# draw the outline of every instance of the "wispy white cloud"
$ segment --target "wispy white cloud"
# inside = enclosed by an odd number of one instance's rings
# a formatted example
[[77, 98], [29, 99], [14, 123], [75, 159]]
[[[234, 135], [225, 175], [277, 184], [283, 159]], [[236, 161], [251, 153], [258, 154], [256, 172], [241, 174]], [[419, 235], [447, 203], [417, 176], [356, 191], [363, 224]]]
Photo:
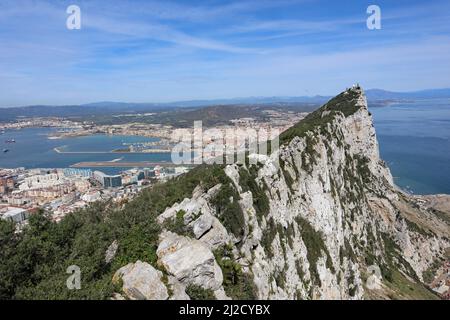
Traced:
[[[319, 0], [279, 1], [215, 1], [201, 2], [128, 0], [112, 1], [76, 0], [82, 9], [82, 31], [69, 31], [65, 28], [66, 6], [73, 1], [1, 0], [0, 8], [0, 106], [38, 103], [63, 104], [91, 102], [98, 100], [158, 101], [255, 95], [296, 95], [310, 93], [331, 94], [355, 82], [360, 82], [367, 86], [401, 90], [412, 90], [427, 87], [450, 86], [449, 36], [450, 26], [445, 23], [450, 6], [439, 0], [440, 9], [435, 3], [425, 4], [413, 0], [414, 4], [409, 6], [393, 5], [382, 6], [383, 30], [371, 32], [365, 26], [366, 12], [359, 2], [350, 1], [344, 9], [332, 1]], [[324, 9], [325, 4], [336, 7]]]
[[271, 0], [237, 0], [229, 2], [217, 1], [208, 1], [203, 4], [195, 4], [187, 2], [181, 3], [170, 1], [154, 1], [150, 0], [144, 1], [127, 0], [114, 3], [106, 8], [114, 12], [121, 11], [125, 11], [132, 14], [142, 14], [148, 17], [155, 18], [161, 20], [176, 20], [193, 22], [201, 24], [211, 22], [211, 20], [224, 19], [228, 19], [232, 16], [243, 14], [250, 12], [257, 12], [262, 10], [289, 6], [308, 1], [306, 0], [279, 0], [275, 1]]
[[144, 39], [153, 39], [202, 49], [222, 51], [234, 53], [245, 53], [256, 52], [253, 50], [229, 45], [223, 42], [219, 41], [192, 36], [188, 34], [175, 29], [166, 25], [155, 23], [144, 23], [120, 20], [116, 20], [94, 15], [87, 15], [82, 25], [87, 28], [91, 28], [108, 34], [115, 34], [122, 35]]

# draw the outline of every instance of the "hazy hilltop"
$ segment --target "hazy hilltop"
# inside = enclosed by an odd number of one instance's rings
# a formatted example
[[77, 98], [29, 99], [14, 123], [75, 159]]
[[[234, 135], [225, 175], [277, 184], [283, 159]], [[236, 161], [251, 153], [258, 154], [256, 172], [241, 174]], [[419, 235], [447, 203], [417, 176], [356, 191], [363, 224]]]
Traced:
[[[152, 122], [163, 121], [177, 122], [177, 117], [181, 115], [190, 119], [201, 120], [214, 124], [214, 115], [218, 113], [227, 118], [232, 115], [227, 113], [236, 113], [244, 117], [249, 117], [252, 109], [257, 112], [269, 108], [290, 108], [302, 112], [312, 111], [330, 99], [332, 96], [317, 96], [275, 97], [252, 97], [228, 99], [178, 101], [166, 103], [133, 103], [108, 101], [91, 103], [82, 105], [53, 106], [41, 105], [19, 107], [1, 108], [0, 121], [13, 121], [23, 117], [60, 117], [73, 118], [79, 120], [89, 120], [104, 123], [118, 122], [133, 119], [112, 119], [112, 116], [137, 113], [139, 118], [144, 113], [165, 113], [159, 118], [144, 118], [143, 121]], [[365, 92], [371, 104], [377, 104], [383, 101], [425, 99], [435, 99], [450, 98], [450, 89], [436, 89], [411, 92], [394, 92], [378, 89], [372, 89]], [[212, 113], [212, 118], [208, 119], [207, 114]], [[224, 109], [223, 106], [231, 106]]]

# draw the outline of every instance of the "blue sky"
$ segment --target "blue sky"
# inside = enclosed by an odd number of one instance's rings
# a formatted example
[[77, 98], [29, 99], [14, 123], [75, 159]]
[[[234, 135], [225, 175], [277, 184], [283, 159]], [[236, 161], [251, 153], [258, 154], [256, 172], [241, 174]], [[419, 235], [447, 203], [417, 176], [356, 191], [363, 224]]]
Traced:
[[[398, 91], [450, 87], [450, 1], [377, 1], [267, 0], [201, 1], [156, 1], [148, 0], [72, 1], [0, 0], [0, 107], [36, 104], [75, 104], [99, 101], [158, 102], [194, 99], [228, 98], [250, 96], [295, 96], [321, 94], [332, 95], [357, 82], [368, 88], [381, 88]], [[382, 30], [368, 30], [366, 26], [367, 7], [372, 4], [380, 6], [382, 14]], [[67, 30], [66, 25], [66, 7], [76, 3], [81, 9], [81, 30]]]

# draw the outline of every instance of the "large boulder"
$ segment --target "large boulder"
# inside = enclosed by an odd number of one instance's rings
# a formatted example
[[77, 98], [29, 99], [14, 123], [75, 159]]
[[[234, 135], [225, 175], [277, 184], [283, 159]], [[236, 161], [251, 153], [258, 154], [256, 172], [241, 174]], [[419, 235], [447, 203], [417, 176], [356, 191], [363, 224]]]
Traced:
[[134, 300], [165, 300], [169, 297], [167, 289], [162, 280], [163, 275], [161, 271], [157, 270], [149, 264], [145, 262], [138, 261], [135, 263], [131, 263], [119, 269], [115, 274], [113, 278], [113, 282], [116, 283], [121, 279], [123, 283], [122, 289], [128, 298]]
[[208, 232], [207, 232], [198, 239], [209, 246], [209, 248], [215, 249], [232, 241], [231, 237], [229, 235], [226, 229], [216, 217], [212, 217], [211, 222], [211, 227]]
[[208, 231], [212, 228], [213, 218], [213, 216], [209, 214], [202, 214], [198, 219], [193, 222], [193, 231], [196, 238], [198, 239], [202, 236]]
[[168, 285], [172, 292], [169, 300], [190, 300], [190, 298], [187, 294], [185, 290], [186, 290], [186, 286], [180, 282], [174, 277], [169, 275], [168, 280]]
[[186, 285], [193, 284], [201, 286], [207, 289], [217, 290], [221, 287], [223, 280], [222, 272], [215, 259], [213, 254], [207, 245], [201, 241], [181, 236], [171, 232], [163, 232], [160, 236], [160, 243], [157, 251], [158, 263], [162, 265], [168, 273], [174, 276], [177, 280]]

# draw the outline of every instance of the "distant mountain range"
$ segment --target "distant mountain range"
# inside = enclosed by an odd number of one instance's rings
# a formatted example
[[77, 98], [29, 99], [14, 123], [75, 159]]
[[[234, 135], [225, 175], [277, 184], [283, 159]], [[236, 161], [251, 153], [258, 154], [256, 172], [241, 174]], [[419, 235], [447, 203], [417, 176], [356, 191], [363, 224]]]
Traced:
[[[161, 112], [169, 109], [201, 107], [219, 105], [265, 104], [278, 105], [305, 104], [321, 104], [329, 100], [332, 96], [308, 96], [286, 97], [279, 96], [267, 97], [248, 97], [228, 99], [200, 100], [177, 101], [166, 103], [141, 103], [111, 102], [107, 101], [78, 105], [53, 106], [43, 105], [5, 108], [1, 108], [0, 121], [11, 121], [23, 117], [76, 117], [99, 116], [107, 114], [136, 113]], [[435, 89], [410, 92], [393, 92], [380, 89], [372, 89], [365, 91], [369, 102], [377, 102], [389, 100], [410, 100], [425, 99], [450, 98], [450, 88], [445, 89]]]
[[[179, 101], [167, 103], [131, 103], [109, 102], [100, 102], [88, 104], [85, 106], [106, 107], [141, 107], [145, 106], [160, 107], [172, 106], [181, 107], [195, 107], [217, 105], [250, 104], [264, 104], [287, 103], [322, 103], [327, 101], [333, 97], [317, 95], [315, 96], [283, 96], [261, 97], [247, 97], [227, 99], [201, 100], [195, 100]], [[450, 98], [450, 88], [446, 89], [435, 89], [407, 92], [395, 92], [379, 89], [370, 89], [365, 92], [368, 100], [416, 99]]]

